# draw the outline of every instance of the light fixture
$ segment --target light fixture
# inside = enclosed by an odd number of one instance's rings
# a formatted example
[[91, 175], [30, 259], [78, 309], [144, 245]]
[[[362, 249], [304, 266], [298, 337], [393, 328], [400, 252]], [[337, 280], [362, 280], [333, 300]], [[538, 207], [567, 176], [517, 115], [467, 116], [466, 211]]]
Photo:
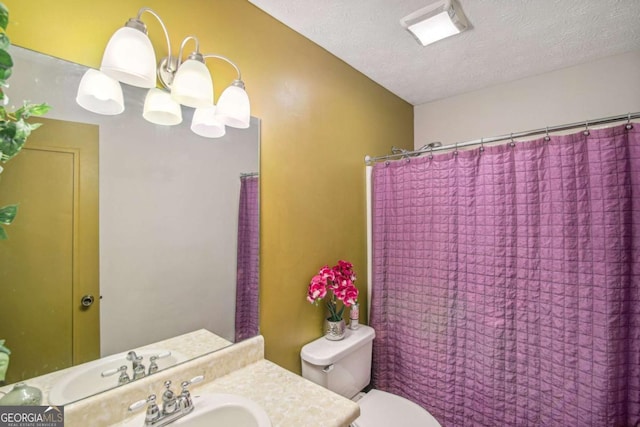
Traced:
[[202, 108], [196, 108], [192, 119], [191, 130], [198, 135], [209, 138], [218, 138], [224, 136], [226, 132], [224, 123], [219, 120], [215, 113], [216, 107], [213, 106]]
[[[195, 109], [191, 129], [200, 136], [217, 137], [224, 135], [226, 126], [241, 128], [249, 128], [250, 116], [250, 103], [239, 68], [228, 58], [220, 55], [201, 53], [198, 39], [194, 36], [187, 36], [182, 42], [177, 57], [172, 56], [170, 39], [164, 22], [151, 8], [143, 7], [138, 12], [137, 16], [128, 20], [124, 27], [116, 31], [108, 42], [103, 55], [100, 71], [89, 69], [82, 78], [76, 100], [79, 105], [88, 110], [100, 114], [119, 114], [125, 109], [119, 82], [150, 89], [145, 99], [143, 117], [153, 123], [163, 125], [175, 125], [182, 121], [181, 105]], [[221, 94], [217, 108], [214, 108], [213, 79], [204, 61], [208, 58], [220, 59], [234, 67], [238, 76]], [[146, 12], [152, 14], [160, 23], [166, 39], [168, 55], [158, 62], [151, 42], [147, 34], [147, 27], [140, 17]], [[195, 49], [183, 61], [183, 51], [188, 41], [195, 42]], [[155, 87], [158, 79], [165, 89]]]
[[406, 16], [400, 20], [401, 25], [411, 33], [416, 39], [420, 43], [425, 46], [448, 37], [458, 34], [464, 31], [468, 28], [468, 22], [464, 14], [455, 0], [440, 0]]
[[76, 101], [82, 107], [92, 112], [105, 115], [117, 115], [124, 111], [124, 103], [122, 89], [117, 81], [97, 70], [89, 69], [83, 76], [79, 85]]
[[166, 125], [168, 126], [180, 124], [182, 121], [182, 113], [180, 104], [175, 101], [168, 92], [158, 88], [151, 88], [146, 94], [143, 110], [143, 118], [152, 123], [162, 125]]
[[119, 81], [136, 87], [151, 88], [156, 87], [156, 56], [150, 40], [147, 35], [146, 27], [141, 21], [130, 19], [125, 26], [116, 31], [110, 39], [104, 51], [100, 70], [107, 75]]

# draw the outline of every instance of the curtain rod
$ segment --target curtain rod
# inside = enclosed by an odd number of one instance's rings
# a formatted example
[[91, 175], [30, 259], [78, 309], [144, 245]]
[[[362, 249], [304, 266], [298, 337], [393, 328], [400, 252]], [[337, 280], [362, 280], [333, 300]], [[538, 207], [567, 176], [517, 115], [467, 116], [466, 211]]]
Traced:
[[255, 177], [259, 176], [259, 173], [257, 172], [250, 172], [248, 173], [240, 173], [240, 177], [242, 178], [247, 177]]
[[640, 112], [636, 112], [623, 115], [614, 116], [581, 122], [549, 127], [522, 132], [508, 134], [494, 137], [486, 138], [439, 146], [434, 147], [433, 144], [428, 144], [417, 150], [411, 151], [406, 151], [378, 157], [365, 156], [365, 162], [368, 166], [377, 161], [389, 160], [398, 158], [402, 158], [445, 150], [454, 149], [502, 141], [556, 132], [584, 127], [587, 132], [590, 126], [594, 126], [626, 120], [629, 125], [631, 120], [640, 118]]

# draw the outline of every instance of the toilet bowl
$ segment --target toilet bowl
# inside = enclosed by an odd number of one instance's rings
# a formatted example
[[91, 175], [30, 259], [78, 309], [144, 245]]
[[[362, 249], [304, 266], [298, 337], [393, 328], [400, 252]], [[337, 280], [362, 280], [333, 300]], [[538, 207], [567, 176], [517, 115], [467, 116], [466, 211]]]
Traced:
[[357, 402], [360, 406], [361, 414], [352, 425], [352, 427], [381, 427], [386, 426], [409, 427], [441, 427], [437, 420], [427, 411], [418, 405], [403, 397], [382, 391], [374, 389], [369, 392]]
[[[302, 376], [347, 398], [354, 398], [369, 384], [371, 376], [372, 347], [375, 331], [370, 326], [362, 325], [356, 330], [348, 329], [344, 339], [339, 341], [331, 341], [322, 337], [305, 345], [301, 350]], [[383, 391], [372, 389], [357, 401], [361, 414], [353, 423], [352, 427], [441, 427], [437, 420], [425, 409], [405, 398]]]

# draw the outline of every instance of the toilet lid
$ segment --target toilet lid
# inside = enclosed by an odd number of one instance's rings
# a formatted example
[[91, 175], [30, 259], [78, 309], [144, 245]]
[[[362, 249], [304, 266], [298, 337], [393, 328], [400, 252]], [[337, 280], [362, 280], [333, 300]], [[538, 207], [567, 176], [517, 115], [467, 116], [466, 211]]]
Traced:
[[402, 397], [382, 391], [373, 389], [357, 402], [360, 406], [361, 414], [352, 425], [355, 427], [387, 427], [391, 426], [406, 427], [441, 427], [438, 421], [427, 411], [418, 405]]

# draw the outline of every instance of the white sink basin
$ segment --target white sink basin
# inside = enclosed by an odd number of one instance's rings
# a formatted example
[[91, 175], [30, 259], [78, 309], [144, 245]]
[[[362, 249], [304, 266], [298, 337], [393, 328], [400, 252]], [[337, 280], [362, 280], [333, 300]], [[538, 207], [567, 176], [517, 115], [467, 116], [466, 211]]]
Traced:
[[[117, 387], [119, 374], [106, 377], [100, 376], [103, 372], [118, 368], [124, 365], [128, 366], [128, 376], [133, 377], [131, 362], [126, 359], [127, 352], [123, 352], [70, 368], [54, 383], [49, 392], [48, 400], [51, 405], [63, 405], [100, 392]], [[157, 360], [159, 371], [188, 359], [184, 354], [172, 350], [170, 355]], [[168, 350], [160, 348], [135, 350], [138, 356], [143, 356], [143, 363], [148, 370], [150, 356], [166, 353]]]
[[[175, 427], [272, 427], [271, 422], [267, 414], [261, 406], [252, 400], [239, 395], [218, 393], [205, 394], [193, 396], [194, 409], [191, 413], [167, 425]], [[146, 414], [142, 413], [124, 423], [122, 427], [143, 427]]]
[[214, 393], [194, 397], [194, 409], [192, 413], [172, 423], [176, 427], [207, 427], [211, 426], [222, 427], [271, 427], [270, 419], [262, 407], [252, 400], [239, 395]]

